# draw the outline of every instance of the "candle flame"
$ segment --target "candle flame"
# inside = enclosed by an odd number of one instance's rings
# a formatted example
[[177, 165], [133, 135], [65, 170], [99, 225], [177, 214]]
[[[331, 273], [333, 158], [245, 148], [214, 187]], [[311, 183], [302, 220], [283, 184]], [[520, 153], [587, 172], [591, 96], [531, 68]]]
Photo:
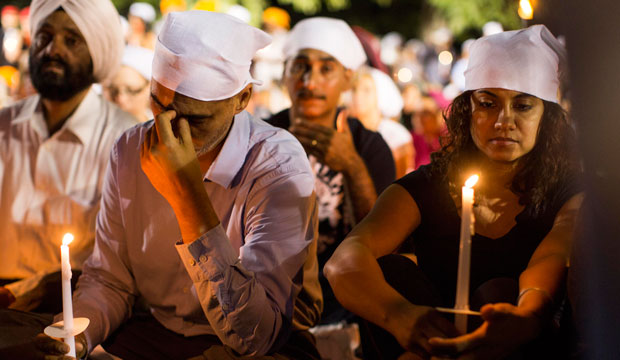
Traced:
[[470, 188], [472, 188], [477, 182], [479, 180], [479, 176], [476, 174], [468, 178], [465, 183], [465, 187]]
[[533, 19], [533, 9], [531, 4], [529, 0], [520, 0], [519, 6], [518, 13], [521, 18], [525, 20], [529, 20]]
[[70, 233], [66, 233], [63, 237], [62, 244], [66, 246], [67, 245], [68, 245], [74, 240], [74, 236]]

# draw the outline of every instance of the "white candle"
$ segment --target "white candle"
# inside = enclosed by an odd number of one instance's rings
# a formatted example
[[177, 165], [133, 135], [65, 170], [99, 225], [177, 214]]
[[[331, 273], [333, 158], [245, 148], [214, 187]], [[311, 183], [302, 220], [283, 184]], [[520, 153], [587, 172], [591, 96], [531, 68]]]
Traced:
[[[461, 221], [460, 235], [459, 256], [456, 294], [455, 309], [460, 310], [469, 310], [468, 302], [469, 298], [470, 267], [471, 249], [471, 236], [474, 232], [473, 222], [474, 223], [473, 209], [474, 193], [473, 187], [479, 179], [478, 175], [473, 175], [466, 181], [465, 185], [462, 189], [462, 198]], [[462, 333], [467, 333], [467, 315], [463, 314], [455, 314], [455, 327]]]
[[70, 347], [69, 356], [76, 357], [74, 336], [72, 334], [74, 325], [73, 324], [72, 293], [71, 295], [71, 279], [72, 275], [71, 268], [68, 244], [73, 241], [73, 235], [69, 233], [64, 235], [61, 247], [61, 264], [62, 286], [63, 317], [64, 325], [64, 329], [67, 335], [64, 340]]

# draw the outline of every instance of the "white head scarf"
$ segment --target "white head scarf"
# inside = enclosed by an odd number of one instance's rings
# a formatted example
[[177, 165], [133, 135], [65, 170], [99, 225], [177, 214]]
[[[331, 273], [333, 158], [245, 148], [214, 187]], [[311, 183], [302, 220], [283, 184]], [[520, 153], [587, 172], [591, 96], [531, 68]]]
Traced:
[[550, 102], [558, 102], [558, 91], [560, 84], [560, 78], [559, 69], [565, 58], [565, 49], [544, 25], [535, 25], [526, 29], [504, 32], [478, 39], [471, 45], [468, 67], [465, 73], [465, 90], [474, 90], [482, 88], [500, 88], [517, 91], [529, 94]]
[[125, 49], [122, 60], [122, 65], [128, 66], [135, 70], [139, 73], [148, 81], [150, 81], [152, 74], [152, 64], [154, 56], [154, 52], [152, 50], [141, 47], [133, 46], [125, 46]]
[[151, 4], [143, 2], [136, 2], [131, 4], [129, 8], [129, 15], [138, 17], [148, 24], [152, 23], [156, 19], [156, 14], [155, 10]]
[[257, 51], [270, 43], [271, 37], [263, 31], [251, 26], [232, 16], [208, 11], [194, 10], [193, 11], [169, 13], [157, 39], [152, 78], [164, 86], [181, 94], [202, 101], [212, 101], [230, 98], [250, 83], [261, 83], [251, 77], [250, 70], [251, 61]]
[[366, 62], [366, 56], [362, 46], [359, 40], [347, 23], [342, 20], [322, 17], [313, 17], [301, 21], [296, 24], [290, 32], [283, 49], [284, 55], [287, 59], [296, 55], [300, 50], [307, 49], [314, 49], [322, 51], [329, 54], [335, 58], [346, 68], [353, 70], [357, 70], [360, 66]]
[[375, 68], [370, 68], [370, 74], [375, 84], [377, 96], [378, 106], [381, 113], [384, 117], [393, 118], [400, 115], [403, 107], [403, 100], [400, 91], [390, 76], [383, 72]]
[[46, 18], [60, 7], [64, 10], [76, 25], [82, 34], [87, 44], [93, 64], [93, 75], [99, 83], [117, 72], [120, 64], [124, 46], [123, 34], [119, 15], [114, 6], [109, 0], [33, 0], [30, 6], [30, 22], [32, 37]]

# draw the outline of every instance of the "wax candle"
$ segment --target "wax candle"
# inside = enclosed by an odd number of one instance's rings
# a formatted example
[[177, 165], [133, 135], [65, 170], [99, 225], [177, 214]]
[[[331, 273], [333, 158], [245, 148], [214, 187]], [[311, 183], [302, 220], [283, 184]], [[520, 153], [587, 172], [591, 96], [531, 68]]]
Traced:
[[71, 287], [71, 278], [72, 276], [68, 244], [73, 241], [73, 235], [69, 233], [64, 235], [61, 247], [61, 264], [62, 286], [63, 319], [66, 336], [64, 340], [70, 347], [69, 356], [76, 357], [75, 346], [75, 340], [73, 334], [73, 313]]
[[[473, 212], [474, 192], [473, 187], [479, 179], [478, 175], [474, 175], [467, 179], [462, 190], [462, 198], [461, 219], [460, 238], [458, 267], [455, 310], [469, 310], [469, 306], [468, 302], [469, 298], [470, 266], [471, 250], [471, 236], [474, 232], [473, 224], [474, 220]], [[463, 314], [455, 314], [455, 327], [462, 333], [467, 333], [467, 315]]]

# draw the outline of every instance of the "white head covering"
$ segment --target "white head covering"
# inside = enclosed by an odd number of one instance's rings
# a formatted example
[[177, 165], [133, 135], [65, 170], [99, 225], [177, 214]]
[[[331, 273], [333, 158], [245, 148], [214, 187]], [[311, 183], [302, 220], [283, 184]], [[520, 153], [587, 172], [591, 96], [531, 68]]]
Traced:
[[250, 83], [260, 83], [251, 77], [250, 70], [251, 61], [257, 51], [270, 43], [271, 37], [263, 31], [251, 26], [232, 16], [208, 11], [195, 10], [184, 12], [174, 12], [168, 14], [156, 43], [152, 78], [164, 86], [181, 94], [202, 101], [212, 101], [230, 98]]
[[550, 102], [558, 102], [558, 91], [560, 83], [559, 74], [559, 67], [565, 58], [565, 49], [544, 25], [535, 25], [526, 29], [504, 32], [478, 39], [471, 45], [468, 67], [465, 73], [465, 90], [474, 90], [482, 88], [500, 88], [518, 91], [529, 94]]
[[120, 64], [124, 46], [123, 34], [119, 15], [114, 6], [109, 0], [33, 0], [30, 6], [30, 25], [33, 38], [41, 24], [47, 17], [60, 7], [66, 12], [76, 25], [82, 34], [87, 44], [93, 64], [93, 75], [97, 81], [102, 81], [117, 71]]
[[154, 54], [152, 50], [140, 47], [132, 46], [125, 46], [125, 49], [122, 60], [122, 65], [124, 65], [132, 68], [138, 72], [148, 81], [150, 81], [152, 72], [152, 65]]
[[483, 36], [488, 36], [503, 32], [503, 28], [502, 24], [496, 21], [491, 21], [484, 24], [482, 29], [483, 33]]
[[378, 106], [383, 116], [389, 118], [393, 118], [400, 115], [403, 107], [403, 100], [400, 91], [390, 76], [375, 68], [370, 68], [370, 74], [375, 84], [377, 95]]
[[134, 2], [129, 8], [129, 15], [141, 18], [145, 23], [152, 23], [156, 17], [156, 13], [154, 8], [151, 4], [143, 2]]
[[249, 23], [251, 19], [251, 14], [249, 10], [245, 7], [240, 5], [231, 5], [226, 12], [227, 14], [235, 17], [241, 20], [246, 23]]
[[365, 63], [367, 57], [359, 40], [347, 23], [342, 20], [322, 17], [313, 17], [301, 21], [296, 24], [290, 32], [283, 49], [284, 54], [287, 59], [297, 54], [300, 50], [307, 49], [314, 49], [322, 51], [329, 54], [335, 58], [345, 67], [352, 70], [357, 70], [358, 67]]

